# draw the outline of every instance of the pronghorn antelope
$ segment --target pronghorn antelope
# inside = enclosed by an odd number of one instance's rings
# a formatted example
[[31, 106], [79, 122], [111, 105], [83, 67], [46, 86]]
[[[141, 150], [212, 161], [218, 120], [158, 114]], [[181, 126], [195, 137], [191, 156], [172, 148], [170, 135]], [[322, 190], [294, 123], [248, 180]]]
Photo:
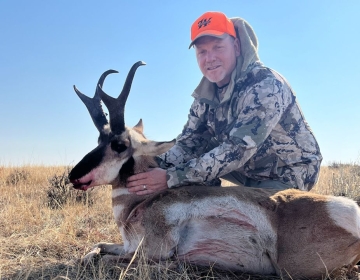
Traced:
[[[261, 274], [289, 275], [293, 278], [310, 277], [317, 277], [336, 270], [346, 265], [352, 268], [360, 258], [360, 212], [356, 202], [342, 197], [328, 196], [294, 190], [279, 191], [266, 189], [258, 189], [240, 186], [223, 188], [200, 186], [186, 186], [175, 189], [169, 189], [149, 195], [141, 196], [130, 194], [125, 186], [126, 179], [131, 175], [157, 166], [154, 157], [166, 151], [174, 144], [174, 140], [169, 142], [157, 142], [146, 139], [143, 133], [142, 121], [132, 128], [126, 127], [124, 120], [124, 108], [136, 69], [145, 63], [137, 62], [130, 70], [121, 94], [115, 99], [103, 92], [102, 86], [107, 74], [118, 72], [113, 70], [106, 71], [100, 78], [93, 98], [86, 97], [74, 86], [75, 91], [85, 104], [100, 134], [97, 147], [86, 155], [72, 170], [69, 177], [76, 189], [86, 190], [92, 187], [104, 184], [112, 184], [112, 197], [113, 213], [124, 242], [123, 245], [104, 243], [97, 244], [83, 259], [88, 262], [97, 254], [105, 255], [110, 259], [129, 256], [134, 253], [141, 242], [146, 255], [153, 260], [162, 260], [175, 257], [179, 260], [200, 265], [213, 265], [219, 268]], [[109, 123], [101, 107], [101, 99], [109, 111]]]

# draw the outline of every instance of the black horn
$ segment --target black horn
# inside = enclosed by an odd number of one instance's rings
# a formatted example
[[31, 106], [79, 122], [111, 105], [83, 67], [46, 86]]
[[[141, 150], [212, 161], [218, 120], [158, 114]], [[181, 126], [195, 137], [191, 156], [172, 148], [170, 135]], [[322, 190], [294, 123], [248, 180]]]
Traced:
[[118, 73], [118, 71], [114, 70], [109, 70], [105, 72], [104, 72], [99, 79], [95, 92], [93, 99], [85, 95], [78, 90], [75, 85], [73, 86], [75, 91], [79, 97], [83, 102], [87, 108], [90, 114], [95, 125], [100, 133], [100, 134], [103, 132], [104, 126], [108, 124], [108, 122], [105, 114], [102, 108], [99, 87], [100, 89], [103, 85], [104, 81], [107, 76], [108, 75], [112, 73]]
[[124, 113], [126, 101], [128, 97], [131, 87], [134, 76], [136, 71], [138, 67], [147, 64], [142, 61], [137, 61], [131, 68], [127, 76], [123, 89], [120, 94], [116, 99], [106, 94], [102, 89], [100, 85], [98, 87], [100, 96], [102, 100], [108, 109], [110, 117], [110, 126], [113, 133], [117, 134], [121, 134], [125, 129]]

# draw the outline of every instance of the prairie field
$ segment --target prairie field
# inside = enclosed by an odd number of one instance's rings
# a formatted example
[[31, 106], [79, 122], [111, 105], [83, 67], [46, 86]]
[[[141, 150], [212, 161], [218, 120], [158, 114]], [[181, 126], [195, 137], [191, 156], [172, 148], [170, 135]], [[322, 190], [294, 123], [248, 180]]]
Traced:
[[[80, 264], [79, 259], [87, 253], [93, 245], [101, 241], [116, 243], [121, 243], [121, 237], [113, 219], [111, 205], [111, 186], [103, 186], [95, 188], [87, 192], [73, 190], [67, 178], [69, 168], [58, 166], [44, 166], [26, 165], [24, 166], [0, 166], [0, 241], [1, 245], [0, 256], [0, 279], [281, 279], [273, 276], [266, 276], [252, 275], [222, 271], [209, 267], [197, 267], [184, 264], [173, 265], [169, 263], [151, 263], [144, 258], [139, 249], [136, 260], [130, 264], [106, 266], [100, 261], [85, 267]], [[320, 179], [317, 185], [312, 191], [319, 193], [346, 196], [360, 201], [360, 167], [356, 164], [334, 164], [322, 167]], [[327, 279], [359, 279], [358, 275], [348, 276], [343, 275], [331, 276]]]

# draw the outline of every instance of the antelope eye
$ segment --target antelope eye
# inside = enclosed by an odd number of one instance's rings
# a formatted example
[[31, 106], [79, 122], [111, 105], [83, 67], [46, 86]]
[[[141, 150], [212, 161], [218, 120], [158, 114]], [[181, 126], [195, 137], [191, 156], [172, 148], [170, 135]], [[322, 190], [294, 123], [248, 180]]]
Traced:
[[116, 141], [112, 141], [111, 144], [111, 149], [119, 153], [121, 153], [127, 149], [126, 145], [119, 143]]

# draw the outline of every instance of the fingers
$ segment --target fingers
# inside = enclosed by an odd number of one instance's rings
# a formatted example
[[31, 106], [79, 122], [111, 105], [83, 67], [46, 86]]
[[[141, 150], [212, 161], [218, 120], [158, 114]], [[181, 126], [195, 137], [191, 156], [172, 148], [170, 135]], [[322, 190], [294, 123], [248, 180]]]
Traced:
[[137, 185], [132, 187], [128, 187], [129, 192], [134, 193], [138, 195], [144, 195], [154, 193], [154, 192], [162, 190], [167, 189], [167, 185], [156, 184], [152, 185], [143, 184], [141, 185]]
[[130, 182], [136, 181], [140, 180], [145, 179], [149, 176], [148, 175], [147, 173], [149, 172], [142, 172], [144, 173], [140, 173], [130, 176], [127, 181]]
[[157, 191], [167, 189], [166, 175], [166, 171], [159, 168], [154, 168], [156, 169], [151, 169], [147, 172], [140, 173], [132, 176], [128, 178], [126, 186], [128, 188], [129, 192], [134, 193], [138, 195], [144, 195], [153, 193]]
[[142, 190], [135, 193], [138, 195], [145, 195], [153, 193], [155, 191], [151, 190], [147, 189], [148, 190]]
[[150, 181], [145, 179], [140, 179], [142, 180], [135, 180], [130, 182], [128, 181], [126, 185], [127, 188], [130, 188], [138, 186], [140, 187], [140, 186], [142, 187], [144, 185], [148, 186], [152, 184], [151, 183]]
[[127, 181], [126, 186], [129, 190], [131, 192], [138, 192], [144, 190], [143, 186], [149, 186], [151, 183], [148, 178], [149, 178], [148, 174], [147, 173], [149, 172], [143, 172], [145, 173], [140, 173], [129, 177]]
[[142, 194], [143, 192], [147, 192], [148, 194], [148, 191], [151, 191], [151, 189], [149, 185], [144, 184], [140, 184], [136, 182], [135, 181], [135, 185], [133, 186], [131, 186], [127, 185], [127, 187], [129, 191], [129, 192], [133, 193]]
[[135, 186], [137, 187], [128, 188], [129, 192], [134, 193], [137, 195], [145, 195], [153, 193], [157, 190], [153, 189], [151, 189], [147, 186], [146, 185], [146, 189], [141, 186]]

